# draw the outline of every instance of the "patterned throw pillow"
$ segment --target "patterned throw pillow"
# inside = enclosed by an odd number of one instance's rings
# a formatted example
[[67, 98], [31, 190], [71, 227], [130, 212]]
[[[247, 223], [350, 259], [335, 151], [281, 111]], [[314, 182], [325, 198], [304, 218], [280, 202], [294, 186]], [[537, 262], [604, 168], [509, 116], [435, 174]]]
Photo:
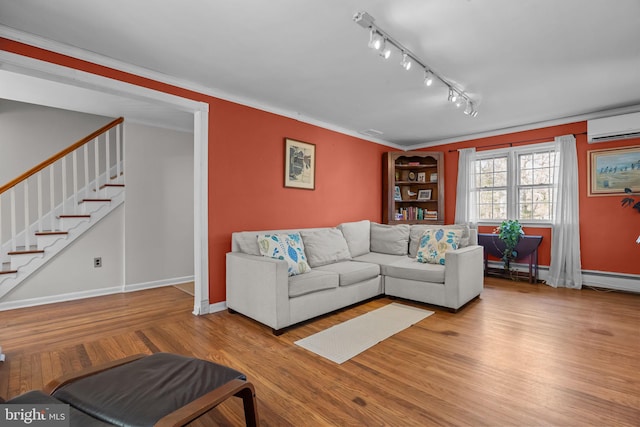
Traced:
[[287, 261], [288, 265], [288, 275], [291, 276], [305, 273], [311, 270], [305, 256], [303, 243], [299, 233], [294, 233], [290, 234], [270, 234], [258, 235], [258, 245], [260, 249], [260, 253], [264, 256]]
[[442, 229], [426, 229], [420, 240], [420, 245], [417, 254], [417, 262], [445, 265], [445, 252], [458, 249], [459, 247], [462, 231], [450, 229], [446, 230]]

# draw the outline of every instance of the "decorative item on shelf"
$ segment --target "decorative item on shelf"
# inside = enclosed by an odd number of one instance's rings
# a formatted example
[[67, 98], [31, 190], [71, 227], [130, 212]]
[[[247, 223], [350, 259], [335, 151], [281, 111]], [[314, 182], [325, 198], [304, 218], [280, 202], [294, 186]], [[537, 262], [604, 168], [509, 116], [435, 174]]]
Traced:
[[417, 175], [417, 182], [422, 182], [422, 183], [426, 182], [426, 173], [424, 172], [419, 172]]
[[515, 249], [521, 237], [525, 235], [519, 220], [504, 220], [493, 232], [498, 234], [498, 238], [505, 243], [505, 248], [502, 253], [502, 257], [505, 272], [511, 272], [511, 262], [516, 259], [518, 255]]
[[407, 192], [407, 195], [410, 197], [416, 196], [419, 193], [414, 192], [409, 189]]
[[422, 189], [424, 190], [419, 190], [418, 195], [418, 200], [426, 201], [427, 200], [431, 200], [432, 190], [430, 189]]
[[437, 182], [438, 180], [438, 174], [436, 173], [431, 173], [430, 178], [430, 182]]
[[416, 179], [416, 173], [412, 171], [411, 170], [408, 174], [408, 181], [415, 181]]
[[395, 179], [396, 181], [400, 181], [401, 179], [401, 174], [399, 170], [396, 170], [395, 173]]
[[285, 187], [315, 190], [315, 144], [307, 143], [287, 138], [285, 138], [284, 183]]
[[394, 191], [394, 200], [397, 201], [402, 201], [401, 191], [399, 186], [395, 186]]
[[409, 164], [407, 165], [412, 166], [419, 166], [422, 164], [418, 161], [411, 161], [407, 163]]

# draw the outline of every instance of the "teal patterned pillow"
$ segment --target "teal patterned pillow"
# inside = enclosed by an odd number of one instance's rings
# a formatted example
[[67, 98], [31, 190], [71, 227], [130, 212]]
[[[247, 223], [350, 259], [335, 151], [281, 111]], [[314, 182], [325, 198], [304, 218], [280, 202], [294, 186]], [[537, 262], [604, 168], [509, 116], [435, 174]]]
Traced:
[[462, 230], [442, 229], [427, 229], [421, 237], [417, 257], [417, 262], [445, 265], [445, 252], [458, 249], [462, 233]]
[[303, 243], [299, 233], [294, 233], [290, 234], [270, 234], [258, 235], [258, 244], [261, 255], [287, 261], [288, 265], [288, 275], [291, 276], [305, 273], [311, 270], [305, 256]]

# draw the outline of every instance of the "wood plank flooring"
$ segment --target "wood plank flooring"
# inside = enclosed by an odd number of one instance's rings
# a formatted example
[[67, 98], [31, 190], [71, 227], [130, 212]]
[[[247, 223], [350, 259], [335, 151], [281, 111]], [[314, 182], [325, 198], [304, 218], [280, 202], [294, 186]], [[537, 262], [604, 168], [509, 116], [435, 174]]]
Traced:
[[[7, 398], [44, 385], [53, 378], [92, 365], [138, 353], [173, 352], [216, 361], [244, 372], [256, 387], [261, 422], [265, 426], [640, 426], [640, 295], [590, 290], [551, 289], [547, 286], [487, 278], [483, 295], [456, 314], [415, 303], [436, 313], [339, 366], [292, 344], [301, 338], [389, 303], [389, 298], [382, 298], [311, 321], [276, 338], [269, 328], [240, 315], [223, 312], [198, 317], [191, 314], [193, 299], [181, 290], [171, 287], [0, 312], [0, 343], [8, 358], [0, 367], [0, 395]], [[243, 425], [243, 413], [240, 399], [229, 399], [199, 425]]]

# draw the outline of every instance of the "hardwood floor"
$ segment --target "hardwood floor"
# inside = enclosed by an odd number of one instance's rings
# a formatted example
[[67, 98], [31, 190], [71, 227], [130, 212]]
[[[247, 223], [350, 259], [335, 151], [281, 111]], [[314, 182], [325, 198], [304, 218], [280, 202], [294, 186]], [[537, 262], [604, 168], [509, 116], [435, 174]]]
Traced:
[[[0, 312], [0, 342], [8, 358], [0, 367], [0, 395], [7, 398], [42, 386], [53, 378], [84, 367], [138, 353], [173, 352], [216, 361], [243, 371], [255, 385], [262, 426], [429, 426], [434, 425], [493, 426], [640, 426], [640, 295], [589, 290], [552, 289], [547, 286], [487, 278], [483, 295], [456, 314], [414, 303], [437, 313], [339, 366], [292, 344], [298, 339], [387, 304], [390, 300], [385, 297], [317, 319], [276, 337], [270, 329], [243, 316], [221, 312], [199, 317], [191, 315], [192, 297], [173, 287]], [[243, 413], [240, 399], [229, 399], [200, 425], [243, 425]]]

